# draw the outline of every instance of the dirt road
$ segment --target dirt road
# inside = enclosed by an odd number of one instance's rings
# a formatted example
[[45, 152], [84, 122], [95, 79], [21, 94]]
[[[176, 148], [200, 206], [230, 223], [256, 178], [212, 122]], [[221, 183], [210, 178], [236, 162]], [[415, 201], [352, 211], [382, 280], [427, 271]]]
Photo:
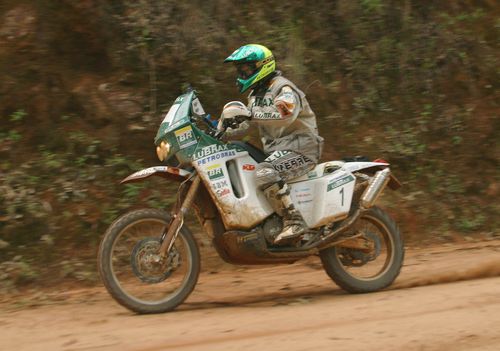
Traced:
[[389, 290], [365, 295], [350, 295], [343, 292], [331, 282], [316, 259], [287, 266], [243, 269], [202, 274], [199, 284], [187, 302], [175, 312], [160, 315], [136, 316], [116, 304], [101, 288], [74, 290], [53, 293], [54, 301], [40, 307], [11, 311], [4, 304], [0, 320], [0, 350], [120, 350], [143, 351], [170, 350], [364, 350], [500, 350], [500, 240], [480, 243], [413, 250], [408, 250], [404, 268], [396, 283]]

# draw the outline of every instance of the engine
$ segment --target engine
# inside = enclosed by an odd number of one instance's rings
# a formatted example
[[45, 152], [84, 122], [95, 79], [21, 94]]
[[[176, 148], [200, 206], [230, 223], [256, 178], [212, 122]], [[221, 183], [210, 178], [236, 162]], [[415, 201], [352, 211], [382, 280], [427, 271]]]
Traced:
[[281, 232], [283, 228], [283, 222], [281, 217], [276, 214], [273, 214], [265, 220], [262, 226], [262, 230], [265, 238], [266, 240], [269, 244], [273, 244], [275, 239]]

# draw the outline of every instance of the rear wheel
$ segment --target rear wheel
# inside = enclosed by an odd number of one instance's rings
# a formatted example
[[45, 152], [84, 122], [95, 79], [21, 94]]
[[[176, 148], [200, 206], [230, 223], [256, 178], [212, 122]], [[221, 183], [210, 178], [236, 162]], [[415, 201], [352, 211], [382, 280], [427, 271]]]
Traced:
[[377, 291], [389, 286], [398, 276], [403, 263], [404, 255], [403, 241], [398, 226], [384, 211], [376, 207], [372, 207], [359, 218], [354, 228], [370, 246], [370, 250], [361, 250], [337, 246], [325, 249], [320, 252], [321, 261], [325, 270], [332, 280], [343, 289], [352, 293], [363, 293]]
[[136, 313], [158, 313], [170, 311], [183, 302], [189, 295], [195, 287], [200, 272], [200, 260], [198, 248], [192, 234], [186, 227], [182, 227], [176, 240], [167, 257], [161, 260], [157, 252], [161, 244], [161, 235], [170, 221], [170, 217], [166, 212], [153, 209], [145, 209], [132, 211], [118, 218], [108, 229], [100, 245], [98, 259], [99, 271], [103, 282], [108, 291], [117, 302]]

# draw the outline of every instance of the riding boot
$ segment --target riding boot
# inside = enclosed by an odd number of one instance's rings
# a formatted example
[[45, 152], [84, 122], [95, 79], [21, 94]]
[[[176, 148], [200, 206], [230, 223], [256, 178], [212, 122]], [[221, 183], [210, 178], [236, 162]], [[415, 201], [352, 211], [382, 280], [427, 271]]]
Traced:
[[283, 229], [279, 235], [275, 238], [274, 243], [278, 244], [289, 239], [297, 238], [307, 230], [307, 226], [299, 210], [295, 208], [290, 196], [290, 188], [284, 181], [280, 181], [274, 184], [265, 191], [266, 196], [270, 197], [273, 192], [275, 196], [281, 204], [283, 219]]

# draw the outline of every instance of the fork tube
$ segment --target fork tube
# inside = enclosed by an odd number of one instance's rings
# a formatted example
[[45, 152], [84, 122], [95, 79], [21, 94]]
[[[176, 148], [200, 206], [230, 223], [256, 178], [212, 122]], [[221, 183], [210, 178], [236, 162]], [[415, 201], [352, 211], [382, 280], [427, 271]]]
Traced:
[[188, 210], [191, 206], [196, 193], [198, 189], [200, 183], [200, 179], [199, 175], [196, 175], [188, 191], [180, 209], [174, 216], [174, 218], [169, 227], [165, 237], [161, 245], [159, 255], [160, 253], [161, 258], [164, 258], [170, 250], [182, 226], [184, 219], [184, 215]]

